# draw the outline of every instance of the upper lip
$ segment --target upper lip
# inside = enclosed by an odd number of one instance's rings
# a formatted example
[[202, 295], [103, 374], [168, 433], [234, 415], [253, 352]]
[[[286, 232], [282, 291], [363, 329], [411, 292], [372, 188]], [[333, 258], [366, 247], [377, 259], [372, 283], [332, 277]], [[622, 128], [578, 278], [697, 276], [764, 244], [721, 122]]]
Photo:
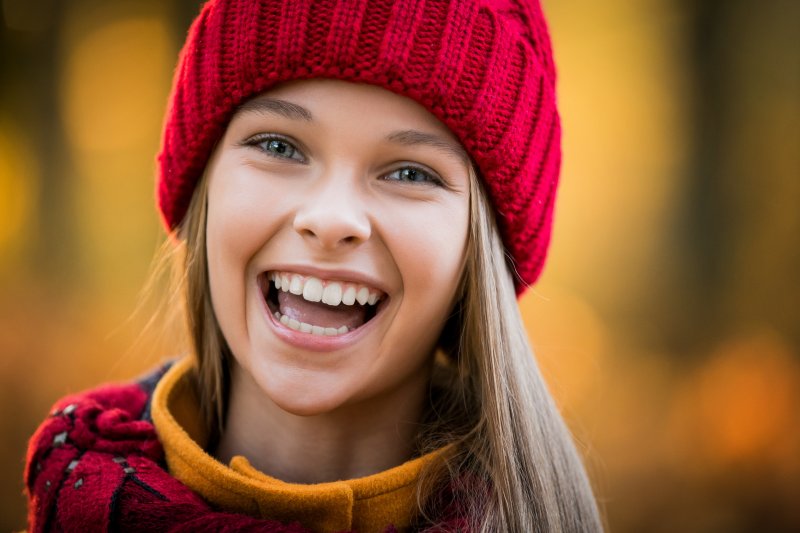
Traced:
[[263, 272], [289, 272], [307, 276], [312, 276], [323, 280], [330, 281], [349, 282], [364, 285], [370, 288], [378, 290], [388, 296], [389, 290], [382, 281], [369, 274], [352, 270], [344, 269], [322, 269], [314, 266], [293, 264], [284, 264], [280, 265], [274, 265], [261, 271]]

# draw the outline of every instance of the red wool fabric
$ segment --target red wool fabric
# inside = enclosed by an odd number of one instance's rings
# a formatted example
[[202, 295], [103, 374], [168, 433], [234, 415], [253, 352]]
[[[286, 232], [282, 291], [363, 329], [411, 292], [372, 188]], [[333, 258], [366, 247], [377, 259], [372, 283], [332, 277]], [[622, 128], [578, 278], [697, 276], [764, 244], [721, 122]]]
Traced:
[[286, 80], [328, 78], [373, 84], [418, 101], [457, 135], [478, 168], [492, 202], [504, 242], [514, 264], [518, 294], [537, 279], [543, 267], [551, 232], [552, 214], [561, 161], [561, 128], [556, 106], [555, 83], [556, 75], [546, 23], [538, 1], [490, 0], [212, 0], [206, 4], [190, 29], [174, 78], [158, 162], [157, 197], [166, 227], [174, 230], [183, 219], [196, 184], [236, 108], [250, 98]]

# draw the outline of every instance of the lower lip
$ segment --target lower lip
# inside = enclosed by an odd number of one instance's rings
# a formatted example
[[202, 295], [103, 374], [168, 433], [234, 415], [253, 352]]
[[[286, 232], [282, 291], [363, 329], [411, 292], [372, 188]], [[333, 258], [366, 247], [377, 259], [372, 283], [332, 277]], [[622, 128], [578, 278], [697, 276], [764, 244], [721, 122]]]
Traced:
[[259, 296], [265, 316], [273, 331], [280, 339], [296, 348], [320, 352], [329, 352], [345, 348], [355, 344], [372, 329], [382, 313], [382, 306], [379, 307], [374, 317], [358, 328], [343, 334], [334, 336], [316, 335], [295, 330], [288, 327], [279, 322], [271, 311], [266, 300], [261, 293], [261, 289], [256, 281], [255, 288]]

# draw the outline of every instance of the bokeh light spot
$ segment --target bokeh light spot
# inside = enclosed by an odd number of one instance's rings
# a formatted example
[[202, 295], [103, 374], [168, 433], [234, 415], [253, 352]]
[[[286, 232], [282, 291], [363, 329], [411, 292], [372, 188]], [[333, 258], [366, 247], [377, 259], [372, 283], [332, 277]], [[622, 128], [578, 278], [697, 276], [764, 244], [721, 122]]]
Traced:
[[168, 33], [162, 22], [156, 19], [142, 18], [113, 21], [79, 37], [69, 49], [63, 79], [63, 106], [66, 118], [65, 125], [68, 138], [79, 150], [104, 151], [125, 148], [149, 138], [152, 134], [153, 115], [144, 111], [163, 108], [165, 95], [164, 88], [164, 65], [171, 61]]
[[[29, 223], [35, 201], [38, 184], [38, 169], [28, 147], [15, 135], [10, 127], [0, 122], [0, 252], [6, 251], [20, 242], [26, 234], [25, 229]], [[2, 252], [1, 257], [7, 255]]]

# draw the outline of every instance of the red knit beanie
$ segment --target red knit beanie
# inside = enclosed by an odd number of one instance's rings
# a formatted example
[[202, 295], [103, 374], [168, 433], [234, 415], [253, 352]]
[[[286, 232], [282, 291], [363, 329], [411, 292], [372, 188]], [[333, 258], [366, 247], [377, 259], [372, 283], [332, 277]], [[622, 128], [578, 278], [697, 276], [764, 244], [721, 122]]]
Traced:
[[217, 141], [221, 138], [236, 108], [245, 101], [282, 81], [311, 78], [330, 78], [373, 84], [416, 100], [450, 128], [459, 139], [476, 164], [494, 206], [500, 231], [519, 279], [515, 279], [518, 294], [537, 279], [543, 266], [551, 232], [552, 212], [560, 165], [560, 124], [556, 106], [554, 65], [547, 27], [538, 0], [210, 0], [193, 24], [180, 57], [165, 121], [162, 148], [158, 158], [158, 201], [164, 221], [170, 230], [176, 228], [184, 217], [196, 184]]

